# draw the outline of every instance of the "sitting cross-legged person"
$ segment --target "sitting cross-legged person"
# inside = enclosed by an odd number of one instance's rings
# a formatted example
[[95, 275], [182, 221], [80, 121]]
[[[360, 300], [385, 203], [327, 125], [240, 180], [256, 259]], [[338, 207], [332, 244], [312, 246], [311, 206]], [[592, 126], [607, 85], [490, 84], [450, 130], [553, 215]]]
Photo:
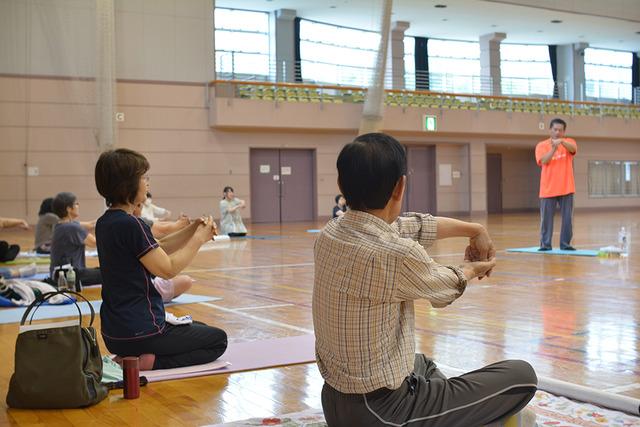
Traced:
[[[20, 252], [20, 246], [16, 244], [11, 244], [5, 241], [0, 241], [0, 262], [13, 261]], [[26, 220], [14, 218], [4, 218], [0, 217], [0, 229], [6, 228], [10, 228], [19, 227], [25, 229], [29, 229], [29, 226]]]
[[[160, 277], [153, 277], [153, 284], [162, 297], [163, 302], [167, 303], [190, 289], [194, 281], [189, 275], [179, 275], [171, 279], [164, 279]], [[141, 216], [142, 204], [137, 204], [133, 212], [133, 215], [140, 218], [144, 222], [152, 229], [152, 234], [156, 235], [153, 231], [153, 221], [150, 220]], [[161, 247], [164, 242], [171, 240], [173, 237], [170, 235], [158, 240]]]
[[90, 286], [102, 283], [101, 272], [99, 268], [86, 268], [85, 250], [87, 246], [92, 248], [96, 247], [96, 238], [90, 231], [94, 226], [94, 222], [78, 222], [80, 204], [76, 196], [69, 192], [61, 192], [55, 196], [52, 203], [53, 211], [60, 219], [53, 229], [50, 250], [50, 276], [55, 287], [56, 283], [55, 271], [57, 267], [69, 264], [75, 269], [77, 280], [84, 286]]
[[221, 356], [227, 348], [227, 335], [223, 330], [200, 322], [178, 325], [171, 324], [166, 321], [164, 304], [161, 295], [152, 283], [154, 276], [166, 279], [174, 278], [192, 261], [202, 244], [211, 240], [216, 233], [216, 227], [211, 217], [198, 219], [166, 240], [158, 242], [145, 222], [133, 215], [136, 206], [144, 201], [148, 190], [148, 177], [149, 163], [142, 154], [127, 149], [117, 149], [102, 153], [95, 167], [95, 179], [98, 192], [105, 198], [108, 209], [97, 221], [96, 230], [98, 253], [103, 275], [101, 318], [101, 332], [107, 349], [120, 357], [139, 356], [141, 370], [175, 368], [212, 362]]

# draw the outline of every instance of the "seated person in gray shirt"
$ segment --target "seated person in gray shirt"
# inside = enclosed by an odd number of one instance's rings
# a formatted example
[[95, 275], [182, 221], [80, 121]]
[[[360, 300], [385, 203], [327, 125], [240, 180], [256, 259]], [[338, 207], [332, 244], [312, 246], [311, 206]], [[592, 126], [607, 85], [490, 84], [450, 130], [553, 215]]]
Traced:
[[39, 214], [38, 212], [39, 218], [36, 226], [35, 235], [35, 242], [34, 251], [40, 254], [50, 254], [51, 242], [53, 234], [53, 229], [59, 220], [59, 217], [53, 213], [53, 198], [50, 197], [43, 200], [40, 207]]
[[54, 271], [56, 267], [67, 264], [71, 264], [76, 272], [76, 280], [80, 281], [84, 287], [103, 283], [99, 268], [86, 268], [85, 255], [85, 246], [96, 248], [96, 237], [87, 230], [93, 227], [94, 222], [82, 223], [76, 220], [79, 216], [79, 203], [75, 195], [69, 192], [60, 192], [53, 200], [53, 212], [61, 219], [54, 229], [51, 245], [51, 255], [50, 271], [51, 279], [55, 282]]

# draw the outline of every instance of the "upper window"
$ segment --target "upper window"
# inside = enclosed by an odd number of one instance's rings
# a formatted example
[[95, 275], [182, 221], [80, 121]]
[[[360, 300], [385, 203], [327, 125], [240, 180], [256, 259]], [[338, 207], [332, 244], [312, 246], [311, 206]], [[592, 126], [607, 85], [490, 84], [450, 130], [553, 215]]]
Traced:
[[480, 93], [482, 89], [480, 74], [480, 50], [478, 42], [472, 42], [428, 39], [429, 88], [433, 91], [461, 93]]
[[270, 56], [269, 37], [269, 15], [265, 12], [260, 12], [220, 8], [215, 8], [215, 56], [216, 72], [223, 76], [238, 78], [238, 75], [269, 76], [269, 60]]
[[326, 24], [307, 20], [300, 20], [300, 39], [301, 73], [304, 81], [315, 83], [328, 83], [346, 85], [365, 86], [369, 85], [378, 51], [380, 37], [378, 33]]
[[549, 46], [513, 44], [500, 44], [501, 68], [501, 86], [502, 94], [507, 95], [520, 95], [531, 96], [529, 95], [553, 96], [554, 84], [549, 56]]
[[585, 81], [586, 79], [585, 95], [590, 98], [618, 100], [632, 100], [632, 68], [633, 54], [629, 52], [624, 52], [600, 49], [587, 48], [584, 53], [585, 67]]

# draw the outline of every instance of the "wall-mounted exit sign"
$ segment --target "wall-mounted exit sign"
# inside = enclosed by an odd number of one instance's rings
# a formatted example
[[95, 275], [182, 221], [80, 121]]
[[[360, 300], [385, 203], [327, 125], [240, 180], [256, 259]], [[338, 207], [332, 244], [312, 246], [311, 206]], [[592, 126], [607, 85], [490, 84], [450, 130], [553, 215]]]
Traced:
[[437, 130], [437, 117], [433, 115], [424, 115], [423, 118], [423, 130], [426, 131], [430, 131], [432, 132]]

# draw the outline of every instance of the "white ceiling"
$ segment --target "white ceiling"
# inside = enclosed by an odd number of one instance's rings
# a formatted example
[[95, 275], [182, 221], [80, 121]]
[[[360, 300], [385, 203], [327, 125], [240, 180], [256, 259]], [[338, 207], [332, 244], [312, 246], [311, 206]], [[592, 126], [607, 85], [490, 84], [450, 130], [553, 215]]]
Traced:
[[[640, 52], [640, 16], [640, 0], [394, 0], [392, 20], [411, 22], [406, 35], [476, 41], [479, 35], [495, 32], [507, 33], [506, 43], [561, 44], [584, 42], [594, 47]], [[382, 0], [216, 0], [216, 6], [252, 10], [271, 11], [279, 9], [296, 9], [298, 17], [350, 27], [375, 30], [379, 28]], [[446, 4], [447, 8], [435, 8], [435, 4]], [[561, 24], [552, 24], [550, 20], [563, 20]]]

